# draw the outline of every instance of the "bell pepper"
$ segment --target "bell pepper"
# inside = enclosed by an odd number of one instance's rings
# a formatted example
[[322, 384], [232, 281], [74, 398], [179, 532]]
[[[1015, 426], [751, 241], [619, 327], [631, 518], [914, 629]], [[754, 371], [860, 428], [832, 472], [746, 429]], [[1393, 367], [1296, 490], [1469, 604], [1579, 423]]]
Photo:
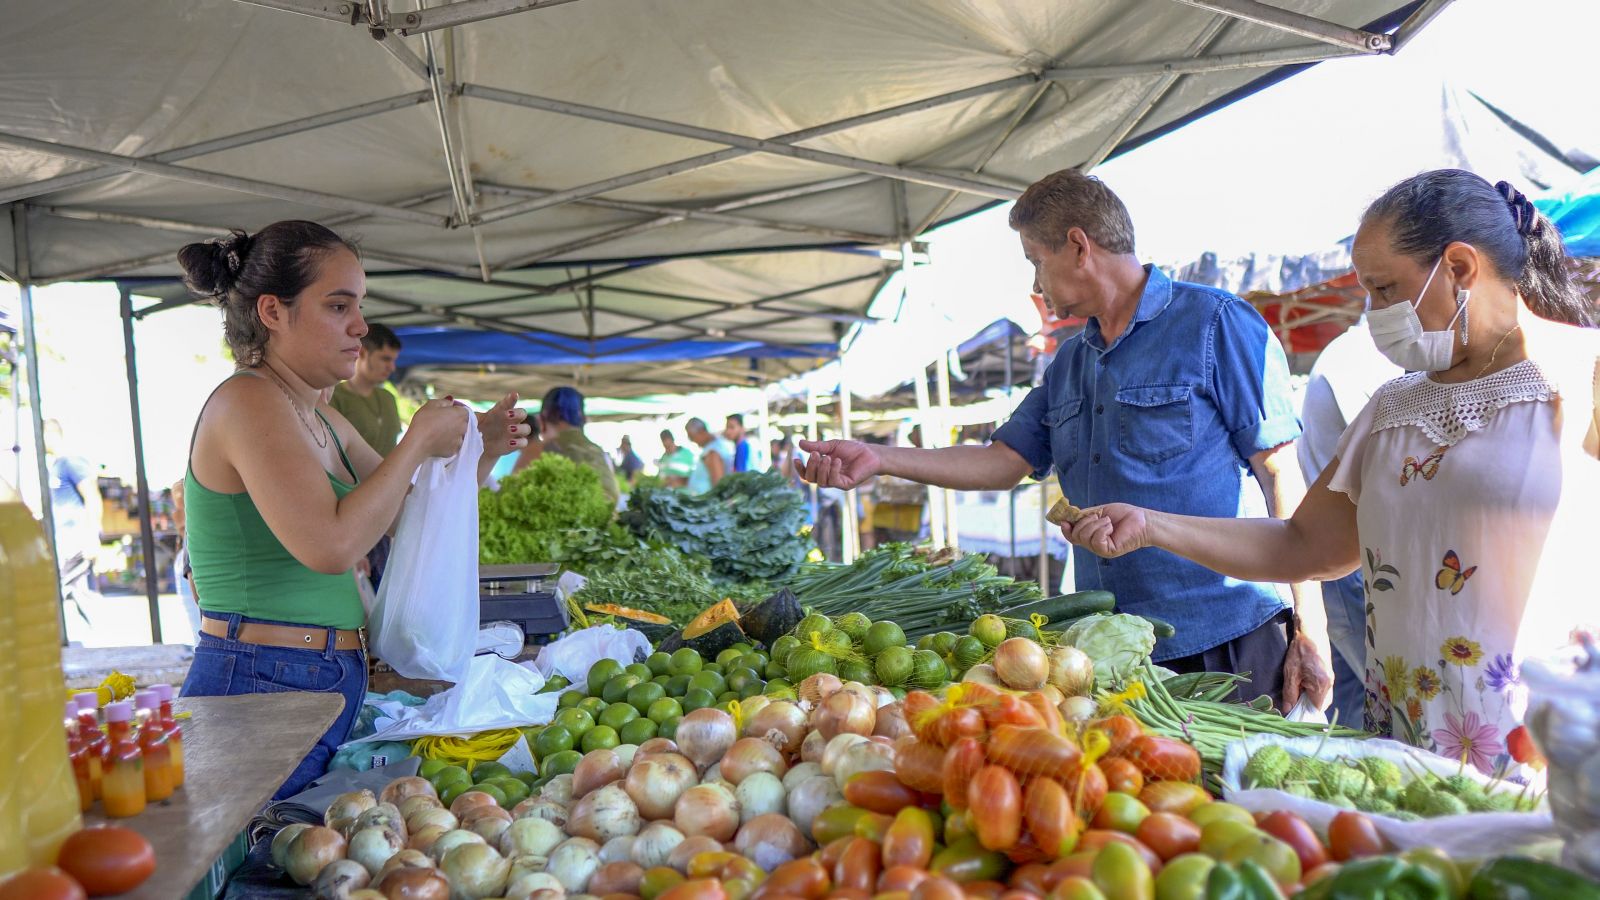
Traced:
[[1470, 900], [1542, 900], [1547, 897], [1562, 900], [1600, 900], [1600, 885], [1561, 867], [1527, 858], [1505, 857], [1490, 862], [1478, 870], [1470, 882], [1469, 893]]
[[1236, 864], [1219, 863], [1212, 867], [1207, 878], [1205, 900], [1282, 900], [1283, 895], [1271, 877], [1255, 862], [1249, 860]]
[[1315, 900], [1453, 900], [1452, 894], [1444, 879], [1430, 868], [1413, 864], [1394, 856], [1380, 856], [1358, 860], [1345, 864], [1336, 875], [1314, 886], [1302, 895]]

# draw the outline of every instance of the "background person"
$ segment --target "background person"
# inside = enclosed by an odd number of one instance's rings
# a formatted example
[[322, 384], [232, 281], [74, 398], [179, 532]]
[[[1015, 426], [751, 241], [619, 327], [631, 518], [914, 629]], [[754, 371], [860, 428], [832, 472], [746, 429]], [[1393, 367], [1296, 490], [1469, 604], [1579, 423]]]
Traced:
[[733, 471], [734, 446], [725, 438], [710, 433], [704, 421], [698, 418], [690, 418], [686, 424], [686, 432], [690, 440], [700, 451], [694, 468], [688, 480], [687, 489], [692, 493], [698, 494], [708, 492], [727, 474]]
[[663, 481], [668, 487], [685, 488], [696, 465], [694, 453], [687, 447], [679, 446], [671, 430], [662, 430], [659, 435], [664, 451], [657, 463], [658, 472]]
[[402, 344], [390, 327], [372, 322], [363, 338], [354, 374], [348, 381], [342, 382], [333, 389], [330, 405], [344, 416], [371, 447], [383, 457], [393, 451], [403, 426], [395, 395], [384, 387], [394, 372]]
[[732, 471], [739, 472], [749, 471], [751, 466], [751, 445], [747, 438], [747, 434], [742, 414], [735, 413], [727, 416], [725, 420], [725, 429], [723, 435], [734, 447]]
[[[59, 568], [63, 576], [71, 575], [75, 584], [80, 580], [93, 589], [93, 566], [100, 547], [103, 502], [98, 485], [98, 467], [71, 449], [59, 420], [51, 419], [43, 423], [54, 526], [54, 538]], [[157, 578], [153, 561], [146, 561], [148, 578]]]
[[517, 464], [519, 469], [542, 453], [551, 453], [565, 457], [596, 472], [603, 490], [614, 505], [619, 502], [620, 492], [612, 462], [608, 454], [583, 433], [586, 420], [583, 395], [574, 388], [565, 386], [550, 389], [544, 396], [537, 419], [536, 427], [542, 439], [542, 446], [530, 445]]
[[635, 484], [644, 467], [643, 461], [633, 450], [630, 437], [624, 435], [620, 440], [616, 470], [622, 474], [624, 480], [630, 485]]
[[[1018, 199], [1009, 218], [1035, 271], [1035, 287], [1058, 317], [1087, 317], [1086, 329], [1064, 342], [1043, 378], [989, 445], [924, 450], [839, 441], [800, 444], [811, 453], [805, 475], [820, 484], [849, 488], [882, 473], [959, 490], [1008, 490], [1031, 472], [1041, 479], [1054, 467], [1065, 495], [1078, 505], [1127, 497], [1209, 516], [1289, 515], [1302, 495], [1303, 485], [1291, 445], [1301, 432], [1290, 395], [1285, 355], [1260, 315], [1245, 300], [1213, 288], [1171, 281], [1156, 268], [1138, 263], [1132, 221], [1120, 199], [1099, 180], [1069, 169], [1044, 177]], [[1268, 695], [1282, 708], [1297, 701], [1303, 687], [1318, 705], [1326, 705], [1331, 676], [1321, 598], [1308, 586], [1296, 587], [1296, 621], [1279, 585], [1236, 580], [1159, 550], [1110, 563], [1080, 549], [1075, 558], [1077, 588], [1111, 590], [1124, 611], [1149, 614], [1173, 623], [1177, 636], [1158, 642], [1153, 658], [1171, 670], [1252, 672], [1245, 696]]]

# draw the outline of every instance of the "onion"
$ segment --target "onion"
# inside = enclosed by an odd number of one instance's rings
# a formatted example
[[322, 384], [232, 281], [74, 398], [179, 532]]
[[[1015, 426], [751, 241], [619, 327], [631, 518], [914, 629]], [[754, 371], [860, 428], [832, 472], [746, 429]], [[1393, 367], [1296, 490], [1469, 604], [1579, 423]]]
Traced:
[[450, 900], [450, 881], [438, 869], [400, 868], [392, 871], [379, 882], [377, 888], [390, 900]]
[[638, 745], [630, 744], [622, 744], [613, 749], [617, 756], [624, 771], [630, 768], [637, 756]]
[[675, 738], [683, 755], [692, 761], [700, 771], [704, 771], [721, 759], [737, 738], [737, 732], [732, 718], [726, 712], [710, 707], [691, 711], [680, 720]]
[[644, 872], [640, 866], [629, 861], [617, 861], [603, 864], [593, 875], [586, 889], [589, 893], [599, 896], [615, 894], [637, 895]]
[[735, 787], [752, 774], [759, 772], [769, 772], [780, 778], [787, 772], [788, 767], [781, 752], [771, 744], [760, 738], [751, 737], [738, 740], [731, 746], [719, 765], [723, 778]]
[[459, 826], [460, 820], [453, 814], [441, 807], [434, 807], [421, 810], [408, 818], [406, 823], [408, 834], [413, 834], [423, 828], [430, 826], [439, 826], [446, 830], [452, 830]]
[[403, 838], [408, 835], [408, 827], [401, 812], [395, 805], [386, 802], [381, 803], [362, 813], [349, 828], [346, 833], [347, 838], [357, 832], [372, 827], [382, 827], [394, 831]]
[[437, 797], [432, 795], [416, 795], [407, 798], [398, 805], [403, 818], [407, 820], [408, 827], [412, 817], [426, 809], [443, 809], [443, 805]]
[[810, 852], [813, 845], [786, 816], [779, 814], [766, 814], [752, 819], [741, 828], [735, 840], [735, 850], [768, 872], [782, 864], [798, 858]]
[[680, 753], [679, 748], [675, 741], [667, 738], [653, 738], [638, 746], [634, 759], [634, 763], [642, 762], [647, 756], [659, 753]]
[[754, 696], [740, 700], [741, 718], [746, 720], [768, 706], [773, 699], [761, 693]]
[[887, 706], [900, 702], [888, 689], [881, 686], [873, 686], [871, 689], [875, 705], [880, 710]]
[[706, 770], [702, 779], [702, 783], [707, 784], [714, 784], [725, 788], [731, 793], [734, 786], [723, 777], [720, 762]]
[[345, 838], [338, 832], [328, 827], [311, 827], [299, 832], [290, 842], [285, 853], [285, 868], [292, 879], [299, 885], [307, 886], [313, 883], [324, 867], [336, 860], [344, 858], [347, 845]]
[[568, 893], [581, 893], [585, 891], [592, 876], [599, 867], [599, 845], [587, 838], [575, 837], [564, 842], [553, 851], [548, 860], [546, 871], [555, 877]]
[[573, 809], [567, 830], [571, 835], [588, 838], [598, 843], [603, 843], [619, 836], [637, 834], [643, 824], [637, 807], [621, 785], [613, 783], [594, 791], [580, 799]]
[[508, 858], [526, 855], [545, 857], [566, 838], [560, 828], [548, 820], [534, 817], [515, 820], [500, 837], [499, 849]]
[[743, 736], [765, 740], [787, 757], [799, 752], [806, 733], [806, 713], [795, 703], [787, 701], [775, 701], [766, 705], [747, 720]]
[[541, 797], [530, 799], [518, 804], [513, 811], [513, 819], [538, 818], [550, 821], [559, 828], [564, 828], [569, 820], [569, 811], [567, 807], [552, 800]]
[[628, 772], [623, 787], [637, 806], [640, 815], [648, 821], [672, 817], [674, 807], [681, 795], [698, 781], [695, 767], [692, 761], [678, 753], [662, 752], [638, 760]]
[[471, 790], [461, 794], [450, 804], [449, 811], [459, 817], [463, 816], [466, 811], [478, 806], [491, 805], [498, 805], [493, 796], [485, 792], [477, 790]]
[[514, 818], [511, 813], [496, 805], [494, 806], [480, 806], [467, 810], [460, 820], [459, 827], [470, 829], [475, 824], [486, 819], [499, 820], [509, 824]]
[[347, 858], [361, 864], [374, 879], [387, 861], [405, 848], [405, 838], [390, 829], [379, 827], [370, 827], [355, 832], [349, 840], [347, 851]]
[[1085, 696], [1092, 690], [1094, 678], [1093, 662], [1086, 653], [1076, 647], [1066, 646], [1059, 646], [1051, 649], [1047, 655], [1048, 663], [1048, 682], [1067, 696]]
[[425, 779], [418, 776], [408, 776], [393, 780], [383, 789], [378, 802], [392, 804], [402, 809], [404, 801], [413, 797], [423, 796], [437, 798], [437, 792], [433, 785]]
[[824, 673], [816, 673], [803, 680], [797, 689], [797, 697], [815, 707], [842, 688], [843, 682], [835, 675]]
[[429, 825], [412, 832], [407, 841], [406, 848], [426, 853], [441, 836], [455, 829], [436, 825]]
[[1024, 637], [1014, 637], [1003, 641], [995, 650], [993, 665], [997, 676], [1008, 687], [1019, 690], [1036, 690], [1044, 685], [1050, 672], [1050, 662], [1042, 647], [1034, 641]]
[[911, 728], [905, 717], [903, 702], [897, 701], [888, 705], [880, 706], [877, 711], [875, 723], [872, 734], [895, 740], [913, 733]]
[[[508, 893], [517, 882], [534, 873], [545, 874], [548, 861], [547, 855], [521, 854], [507, 856], [511, 864], [508, 877]], [[551, 878], [552, 883], [544, 886], [558, 888], [561, 886]]]
[[741, 825], [764, 815], [785, 813], [786, 805], [786, 793], [782, 783], [776, 776], [769, 772], [754, 772], [747, 777], [736, 787], [735, 796], [739, 806]]
[[669, 856], [674, 849], [686, 840], [684, 835], [668, 822], [653, 822], [645, 827], [634, 840], [632, 847], [632, 861], [643, 868], [648, 869], [667, 865]]
[[1005, 688], [1006, 686], [999, 678], [993, 665], [986, 663], [982, 663], [970, 667], [960, 680], [966, 683], [976, 683], [997, 688]]
[[583, 757], [573, 771], [572, 792], [574, 798], [580, 798], [597, 789], [613, 782], [621, 780], [628, 772], [613, 749], [596, 749]]
[[359, 791], [343, 793], [334, 798], [325, 809], [324, 824], [331, 827], [333, 822], [341, 820], [352, 820], [377, 804], [377, 799], [371, 790], [364, 789]]
[[1098, 715], [1098, 705], [1090, 698], [1086, 696], [1073, 696], [1067, 698], [1060, 703], [1058, 708], [1065, 720], [1069, 722], [1085, 722], [1094, 718]]
[[371, 873], [361, 864], [348, 859], [336, 860], [324, 867], [315, 880], [313, 890], [316, 900], [347, 900], [352, 892], [366, 887], [371, 881]]
[[786, 791], [791, 791], [806, 779], [816, 775], [822, 774], [819, 764], [812, 762], [802, 762], [790, 768], [788, 772], [782, 777], [782, 783]]
[[840, 691], [855, 694], [869, 701], [872, 705], [874, 709], [878, 706], [877, 698], [874, 688], [860, 682], [853, 681], [849, 682], [845, 682], [841, 687]]
[[822, 774], [831, 775], [835, 773], [838, 763], [845, 751], [855, 744], [860, 743], [865, 743], [867, 739], [859, 734], [850, 733], [838, 734], [828, 741], [820, 760]]
[[511, 823], [508, 813], [506, 818], [483, 816], [475, 819], [466, 825], [467, 829], [483, 837], [488, 844], [492, 846], [497, 845], [500, 838], [509, 827]]
[[633, 845], [637, 839], [637, 835], [626, 835], [613, 838], [605, 843], [601, 848], [600, 857], [602, 864], [607, 864], [619, 861], [631, 861], [633, 854]]
[[720, 842], [732, 839], [736, 834], [739, 823], [739, 812], [736, 798], [725, 789], [715, 785], [703, 784], [688, 789], [680, 798], [674, 810], [674, 822], [679, 831], [687, 837], [708, 836]]
[[286, 854], [290, 844], [298, 834], [313, 826], [303, 823], [289, 824], [280, 829], [274, 837], [271, 844], [270, 853], [273, 863], [280, 868], [286, 868]]
[[703, 852], [719, 852], [725, 849], [722, 843], [713, 838], [701, 835], [686, 838], [669, 853], [667, 865], [681, 873], [686, 873], [688, 864], [691, 859]]
[[346, 900], [388, 900], [382, 893], [370, 887], [354, 890], [346, 895]]
[[863, 741], [849, 746], [842, 754], [835, 767], [833, 776], [841, 790], [848, 781], [855, 775], [865, 771], [881, 770], [894, 771], [894, 750], [892, 745], [875, 741]]
[[787, 801], [788, 815], [796, 824], [802, 834], [809, 839], [813, 838], [812, 824], [818, 814], [831, 807], [845, 802], [841, 789], [831, 776], [817, 775], [803, 782], [790, 792]]
[[502, 857], [491, 847], [481, 844], [468, 843], [455, 848], [445, 855], [439, 868], [451, 883], [451, 900], [483, 900], [501, 895], [506, 885], [510, 862]]
[[549, 897], [563, 898], [567, 895], [565, 889], [555, 877], [541, 869], [539, 871], [525, 872], [519, 876], [514, 868], [506, 890], [506, 900], [545, 900]]
[[564, 807], [570, 807], [574, 799], [573, 786], [574, 778], [571, 772], [554, 777], [541, 788], [539, 797], [552, 801]]
[[373, 877], [374, 884], [381, 884], [392, 870], [404, 868], [415, 868], [430, 869], [435, 867], [432, 860], [419, 850], [403, 849], [389, 858]]
[[1038, 693], [1045, 697], [1052, 706], [1058, 705], [1066, 696], [1057, 688], [1053, 685], [1048, 683], [1039, 689]]
[[813, 762], [820, 763], [825, 748], [828, 742], [818, 731], [811, 730], [805, 737], [801, 745], [800, 754], [803, 762]]
[[485, 838], [472, 831], [463, 829], [457, 829], [441, 835], [425, 853], [438, 865], [448, 852], [467, 843], [486, 844]]

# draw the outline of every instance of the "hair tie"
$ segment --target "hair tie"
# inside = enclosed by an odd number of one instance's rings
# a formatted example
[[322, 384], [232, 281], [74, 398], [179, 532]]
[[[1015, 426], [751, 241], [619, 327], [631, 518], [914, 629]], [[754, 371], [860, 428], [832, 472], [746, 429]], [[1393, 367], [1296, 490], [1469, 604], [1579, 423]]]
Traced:
[[1506, 181], [1499, 181], [1495, 186], [1497, 191], [1508, 206], [1517, 232], [1523, 236], [1536, 235], [1541, 229], [1536, 208], [1526, 196]]

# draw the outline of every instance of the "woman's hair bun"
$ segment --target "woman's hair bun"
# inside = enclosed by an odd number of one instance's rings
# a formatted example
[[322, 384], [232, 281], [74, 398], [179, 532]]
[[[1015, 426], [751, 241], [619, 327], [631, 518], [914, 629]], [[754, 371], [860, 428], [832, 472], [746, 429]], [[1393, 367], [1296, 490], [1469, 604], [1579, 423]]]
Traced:
[[232, 229], [227, 237], [188, 244], [179, 251], [178, 260], [185, 273], [185, 283], [192, 291], [202, 296], [217, 298], [225, 296], [237, 282], [250, 249], [252, 238], [242, 229]]
[[1505, 201], [1512, 217], [1518, 233], [1525, 237], [1532, 235], [1537, 236], [1542, 226], [1536, 207], [1527, 197], [1507, 181], [1496, 182], [1495, 189]]

